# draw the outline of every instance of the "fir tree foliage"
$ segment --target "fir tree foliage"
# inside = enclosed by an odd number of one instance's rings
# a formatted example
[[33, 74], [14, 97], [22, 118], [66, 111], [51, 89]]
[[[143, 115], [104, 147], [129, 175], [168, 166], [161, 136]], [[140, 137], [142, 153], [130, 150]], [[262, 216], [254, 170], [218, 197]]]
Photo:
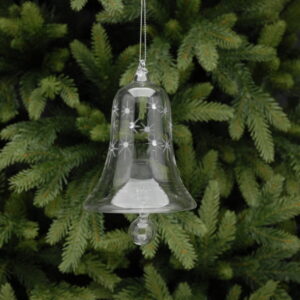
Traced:
[[72, 0], [62, 3], [51, 1], [43, 5], [29, 0], [16, 4], [9, 0], [3, 0], [0, 5], [0, 136], [2, 141], [0, 155], [0, 299], [16, 299], [45, 300], [49, 299], [126, 300], [196, 300], [215, 299], [238, 300], [287, 300], [299, 298], [300, 269], [299, 258], [300, 242], [297, 232], [297, 218], [300, 214], [299, 182], [300, 168], [300, 121], [299, 89], [300, 75], [299, 38], [300, 5], [298, 0], [222, 0], [210, 2], [205, 0], [147, 1], [149, 47], [147, 64], [151, 80], [164, 88], [170, 96], [174, 125], [173, 132], [177, 164], [184, 183], [198, 203], [197, 211], [151, 216], [157, 227], [157, 235], [151, 243], [141, 248], [135, 246], [127, 232], [128, 223], [135, 216], [115, 217], [85, 212], [81, 204], [97, 182], [104, 164], [109, 138], [111, 104], [117, 89], [131, 82], [137, 67], [139, 49], [137, 32], [140, 8], [137, 0]]
[[91, 291], [89, 289], [76, 286], [72, 286], [65, 282], [63, 282], [58, 285], [46, 286], [41, 286], [34, 289], [32, 291], [30, 295], [30, 299], [34, 300], [51, 299], [55, 298], [61, 300], [65, 299], [69, 299], [69, 300], [73, 299], [80, 300], [78, 299], [87, 300], [96, 300], [97, 298], [95, 294]]
[[16, 298], [13, 290], [11, 286], [9, 286], [11, 285], [7, 283], [1, 286], [0, 295], [0, 299], [3, 300], [15, 300]]
[[[1, 107], [6, 111], [6, 121], [14, 117], [17, 114], [19, 105], [24, 105], [31, 118], [37, 119], [45, 109], [47, 95], [54, 98], [59, 84], [62, 97], [66, 103], [74, 105], [76, 101], [75, 96], [69, 92], [76, 93], [76, 88], [72, 85], [72, 81], [60, 73], [60, 84], [51, 76], [62, 71], [69, 56], [69, 52], [67, 47], [58, 47], [52, 46], [53, 42], [66, 36], [67, 32], [67, 28], [66, 24], [48, 23], [37, 5], [28, 1], [19, 6], [12, 4], [8, 10], [8, 16], [0, 16], [0, 26], [1, 42], [7, 47], [2, 47], [1, 52], [0, 69], [3, 74], [2, 85], [6, 80], [6, 89], [2, 92], [5, 100]], [[27, 57], [42, 61], [37, 68], [26, 60]], [[21, 100], [15, 96], [15, 91], [16, 87], [20, 88]], [[33, 88], [40, 84], [40, 89], [36, 90]], [[24, 57], [23, 62], [20, 57]]]

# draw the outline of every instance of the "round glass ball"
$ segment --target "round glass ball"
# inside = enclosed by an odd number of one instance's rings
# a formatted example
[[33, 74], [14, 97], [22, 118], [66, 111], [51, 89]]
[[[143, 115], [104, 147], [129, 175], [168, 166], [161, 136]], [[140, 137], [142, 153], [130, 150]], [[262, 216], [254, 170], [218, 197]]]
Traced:
[[149, 219], [149, 215], [147, 214], [140, 214], [140, 216], [132, 222], [129, 228], [129, 233], [131, 236], [135, 244], [140, 246], [145, 245], [151, 242], [155, 236], [156, 231], [154, 223]]

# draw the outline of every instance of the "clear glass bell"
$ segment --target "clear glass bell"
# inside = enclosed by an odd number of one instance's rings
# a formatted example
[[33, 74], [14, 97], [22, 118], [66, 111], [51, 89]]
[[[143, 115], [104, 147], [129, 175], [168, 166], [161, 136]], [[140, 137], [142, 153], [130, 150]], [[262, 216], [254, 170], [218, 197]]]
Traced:
[[141, 63], [136, 74], [134, 82], [118, 91], [113, 102], [111, 125], [111, 138], [107, 157], [102, 176], [92, 192], [87, 198], [84, 205], [85, 209], [105, 213], [140, 213], [140, 218], [136, 220], [137, 228], [131, 228], [132, 235], [139, 235], [137, 244], [147, 243], [151, 238], [154, 230], [146, 232], [147, 238], [141, 234], [141, 228], [150, 222], [147, 215], [155, 213], [167, 213], [179, 211], [190, 210], [196, 207], [196, 203], [186, 189], [181, 180], [176, 164], [172, 141], [172, 126], [170, 102], [166, 93], [163, 89], [149, 81], [146, 67]]

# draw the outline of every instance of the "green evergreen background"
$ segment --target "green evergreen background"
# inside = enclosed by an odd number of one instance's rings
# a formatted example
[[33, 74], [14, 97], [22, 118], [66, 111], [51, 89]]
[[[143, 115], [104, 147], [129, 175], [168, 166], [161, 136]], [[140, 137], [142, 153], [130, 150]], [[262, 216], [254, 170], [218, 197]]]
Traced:
[[198, 209], [192, 212], [152, 216], [158, 227], [157, 239], [143, 248], [135, 247], [126, 231], [133, 216], [90, 214], [82, 210], [82, 204], [101, 174], [109, 140], [110, 114], [113, 97], [119, 87], [131, 82], [138, 60], [139, 0], [55, 0], [32, 2], [0, 0], [0, 100], [1, 142], [0, 165], [0, 300], [75, 300], [111, 299], [116, 300], [277, 300], [300, 299], [300, 241], [297, 235], [297, 217], [300, 213], [300, 55], [299, 50], [300, 0], [180, 0], [148, 0], [149, 68], [152, 80], [165, 88], [171, 98], [174, 121], [174, 140], [178, 165], [185, 184], [198, 203]]

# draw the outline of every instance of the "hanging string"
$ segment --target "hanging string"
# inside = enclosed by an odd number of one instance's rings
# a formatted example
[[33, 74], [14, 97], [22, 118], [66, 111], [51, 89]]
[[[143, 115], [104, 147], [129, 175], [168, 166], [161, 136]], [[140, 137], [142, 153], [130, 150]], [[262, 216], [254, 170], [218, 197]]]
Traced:
[[[140, 40], [139, 59], [140, 63], [145, 66], [146, 65], [147, 53], [147, 21], [146, 16], [147, 11], [146, 4], [146, 0], [141, 0], [140, 20]], [[144, 57], [142, 57], [142, 51], [144, 45]]]

